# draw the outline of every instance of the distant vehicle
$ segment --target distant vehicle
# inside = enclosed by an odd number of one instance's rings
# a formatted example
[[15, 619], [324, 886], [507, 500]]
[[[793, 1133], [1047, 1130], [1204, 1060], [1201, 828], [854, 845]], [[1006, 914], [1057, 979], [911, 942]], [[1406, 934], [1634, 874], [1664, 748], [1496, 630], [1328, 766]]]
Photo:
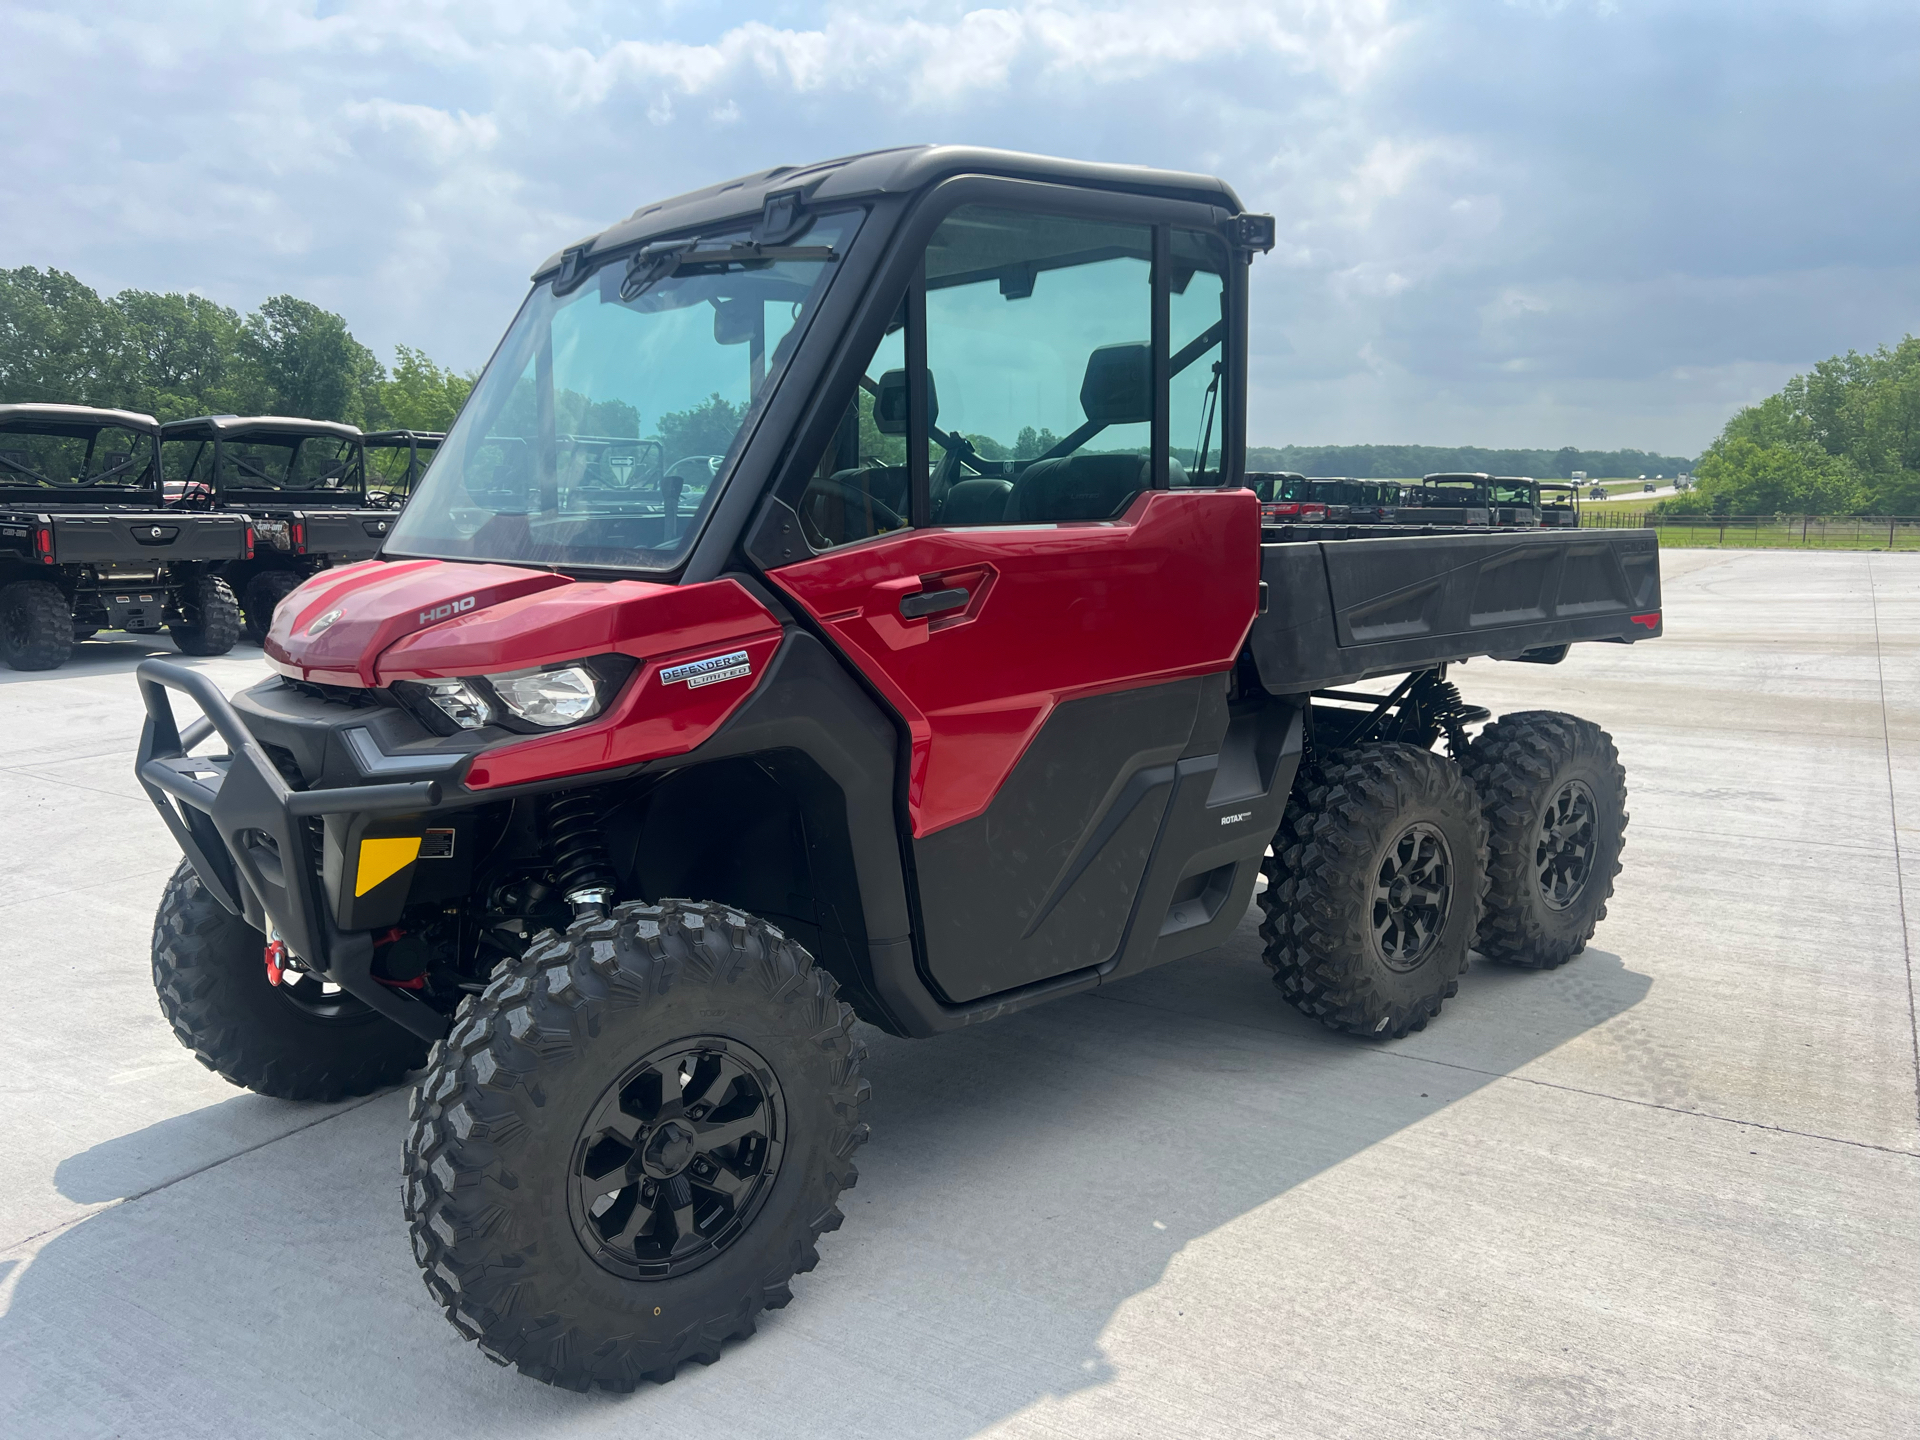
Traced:
[[1530, 477], [1495, 477], [1490, 488], [1491, 522], [1496, 524], [1532, 526], [1541, 523], [1540, 514], [1539, 482]]
[[1578, 526], [1579, 485], [1569, 482], [1546, 481], [1537, 483], [1536, 489], [1539, 525], [1546, 528], [1569, 528]]
[[1651, 482], [1647, 482], [1643, 484], [1643, 493], [1652, 493], [1656, 491], [1657, 487], [1655, 483]]
[[1417, 522], [1441, 525], [1483, 525], [1491, 523], [1493, 477], [1484, 473], [1449, 472], [1428, 474], [1419, 486], [1403, 487], [1403, 504], [1421, 508]]
[[1261, 502], [1262, 525], [1324, 522], [1329, 518], [1327, 505], [1312, 495], [1309, 481], [1304, 476], [1291, 472], [1247, 472], [1245, 479], [1248, 487], [1254, 490]]
[[246, 515], [188, 515], [165, 507], [156, 457], [159, 424], [150, 414], [59, 404], [0, 404], [0, 659], [15, 670], [51, 670], [67, 660], [75, 644], [103, 629], [153, 635], [165, 628], [183, 654], [224, 655], [239, 639], [241, 615], [217, 568], [251, 554]]
[[370, 506], [398, 509], [405, 504], [444, 438], [444, 432], [415, 431], [402, 429], [367, 433], [363, 441], [366, 450], [367, 502]]
[[1397, 520], [1402, 488], [1395, 482], [1365, 481], [1342, 477], [1311, 477], [1308, 482], [1311, 495], [1326, 504], [1329, 519], [1351, 523], [1388, 523]]
[[1604, 500], [1608, 498], [1608, 493], [1604, 486], [1597, 483], [1588, 488], [1587, 496], [1588, 500]]
[[393, 522], [390, 506], [368, 502], [363, 432], [349, 424], [294, 417], [213, 415], [173, 421], [160, 427], [163, 469], [180, 484], [179, 494], [168, 502], [178, 508], [245, 512], [253, 521], [255, 545], [251, 559], [229, 561], [218, 570], [239, 599], [247, 639], [262, 643], [278, 603], [309, 577], [333, 565], [371, 559], [378, 553]]

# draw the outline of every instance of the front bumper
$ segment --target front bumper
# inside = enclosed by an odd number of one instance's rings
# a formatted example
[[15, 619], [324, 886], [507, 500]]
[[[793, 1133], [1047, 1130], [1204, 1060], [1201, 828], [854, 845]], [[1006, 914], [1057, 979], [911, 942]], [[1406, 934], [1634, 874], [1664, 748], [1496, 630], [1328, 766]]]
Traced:
[[[137, 676], [147, 713], [135, 769], [137, 778], [207, 888], [225, 908], [263, 930], [271, 928], [304, 963], [381, 1013], [427, 1039], [442, 1037], [448, 1019], [410, 994], [383, 985], [372, 976], [373, 930], [341, 928], [308, 819], [361, 831], [386, 819], [422, 817], [443, 805], [444, 789], [470, 756], [463, 752], [397, 757], [384, 755], [363, 724], [330, 726], [379, 778], [378, 783], [294, 790], [229, 699], [203, 674], [172, 663], [150, 659], [138, 667]], [[175, 721], [169, 691], [188, 695], [204, 714], [182, 731]], [[216, 732], [230, 752], [225, 757], [199, 758], [188, 752]]]

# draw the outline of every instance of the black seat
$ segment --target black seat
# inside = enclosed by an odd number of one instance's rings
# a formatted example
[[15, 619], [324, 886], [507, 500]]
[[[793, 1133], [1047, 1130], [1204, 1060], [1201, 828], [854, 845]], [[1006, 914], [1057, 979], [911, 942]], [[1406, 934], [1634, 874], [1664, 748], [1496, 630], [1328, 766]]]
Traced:
[[1137, 495], [1151, 486], [1150, 457], [1126, 454], [1084, 454], [1034, 462], [1020, 476], [1008, 500], [1004, 519], [1017, 523], [1049, 523], [1111, 519], [1122, 513]]
[[1005, 520], [1009, 498], [1014, 488], [1010, 481], [994, 477], [976, 477], [959, 481], [950, 487], [935, 519], [936, 524], [950, 526], [984, 525], [1001, 523]]

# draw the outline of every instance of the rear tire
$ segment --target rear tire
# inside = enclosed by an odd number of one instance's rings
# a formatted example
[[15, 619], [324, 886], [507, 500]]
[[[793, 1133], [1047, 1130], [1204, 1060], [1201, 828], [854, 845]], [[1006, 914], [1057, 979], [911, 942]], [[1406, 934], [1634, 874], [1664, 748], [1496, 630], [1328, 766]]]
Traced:
[[[868, 1094], [850, 1011], [804, 949], [764, 922], [717, 904], [677, 901], [618, 906], [610, 916], [539, 937], [520, 960], [503, 964], [483, 994], [469, 997], [415, 1093], [404, 1164], [406, 1214], [426, 1284], [453, 1324], [495, 1360], [557, 1387], [630, 1391], [640, 1379], [670, 1380], [684, 1359], [713, 1363], [727, 1339], [752, 1334], [759, 1313], [790, 1301], [790, 1277], [817, 1264], [816, 1239], [842, 1223], [836, 1198], [858, 1178], [850, 1157], [868, 1133], [858, 1114]], [[703, 1139], [736, 1127], [745, 1139]]]
[[[279, 1099], [325, 1102], [368, 1093], [395, 1083], [426, 1060], [426, 1043], [344, 992], [325, 997], [316, 978], [305, 977], [288, 990], [270, 985], [264, 965], [265, 936], [223, 908], [204, 887], [190, 862], [182, 860], [165, 892], [156, 917], [152, 948], [153, 977], [160, 1007], [177, 1037], [206, 1067], [236, 1085]], [[311, 997], [298, 993], [311, 986]]]
[[68, 658], [75, 642], [74, 625], [70, 603], [59, 587], [45, 580], [18, 581], [0, 590], [0, 657], [15, 671], [36, 671], [56, 668]]
[[268, 570], [255, 575], [245, 586], [243, 610], [244, 621], [243, 630], [244, 638], [256, 644], [262, 643], [267, 635], [277, 604], [301, 584], [303, 577], [290, 571]]
[[181, 653], [197, 656], [215, 656], [228, 653], [238, 641], [242, 626], [240, 609], [226, 581], [218, 576], [203, 576], [192, 585], [183, 599], [184, 620], [168, 625], [169, 632]]
[[1529, 711], [1507, 715], [1487, 727], [1469, 748], [1463, 762], [1480, 795], [1489, 837], [1488, 860], [1490, 888], [1476, 946], [1488, 959], [1525, 968], [1553, 969], [1582, 952], [1604, 915], [1620, 865], [1627, 820], [1625, 774], [1610, 736], [1593, 723], [1565, 713]]
[[1473, 789], [1456, 763], [1405, 743], [1376, 743], [1334, 753], [1296, 786], [1265, 866], [1269, 885], [1261, 898], [1265, 959], [1287, 1001], [1332, 1029], [1388, 1040], [1422, 1029], [1456, 991], [1478, 923], [1484, 889], [1484, 825]]

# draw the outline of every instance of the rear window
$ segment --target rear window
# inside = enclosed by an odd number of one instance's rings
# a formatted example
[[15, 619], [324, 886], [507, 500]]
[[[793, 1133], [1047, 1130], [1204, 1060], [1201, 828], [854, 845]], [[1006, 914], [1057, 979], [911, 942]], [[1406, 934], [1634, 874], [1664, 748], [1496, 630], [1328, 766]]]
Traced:
[[67, 427], [27, 430], [14, 427], [0, 433], [0, 489], [83, 489], [96, 487], [108, 490], [151, 487], [152, 438], [137, 431], [111, 425], [85, 428]]

